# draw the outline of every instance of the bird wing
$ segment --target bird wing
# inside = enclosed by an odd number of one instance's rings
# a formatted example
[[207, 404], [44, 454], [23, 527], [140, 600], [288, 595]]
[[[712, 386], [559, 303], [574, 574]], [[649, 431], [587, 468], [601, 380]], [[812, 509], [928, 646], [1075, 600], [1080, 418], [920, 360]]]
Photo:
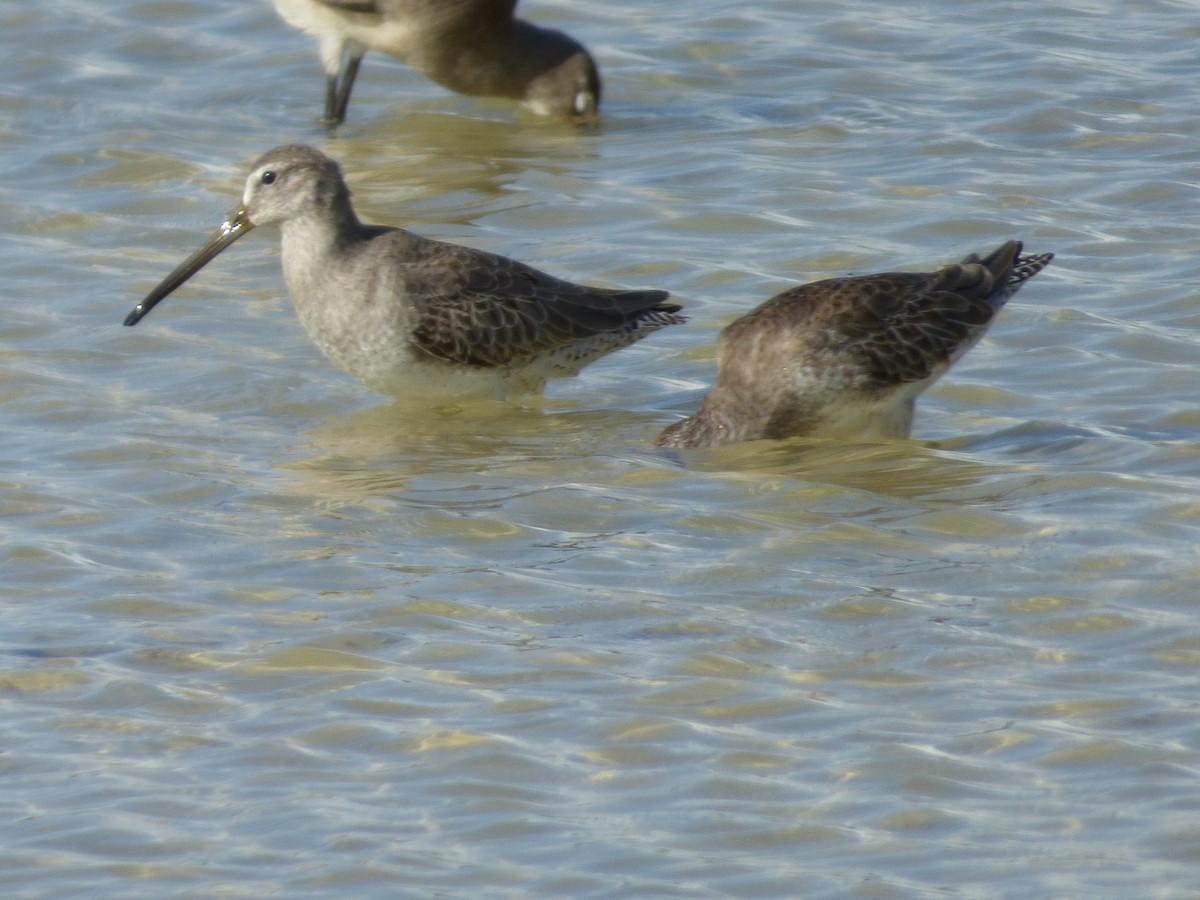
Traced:
[[314, 0], [320, 4], [343, 12], [382, 15], [397, 22], [406, 21], [422, 30], [433, 31], [451, 29], [491, 27], [496, 24], [511, 21], [517, 0]]
[[979, 265], [954, 265], [930, 274], [892, 273], [817, 281], [788, 290], [728, 327], [721, 338], [721, 356], [732, 358], [755, 351], [748, 341], [757, 343], [773, 332], [776, 345], [781, 334], [786, 334], [787, 358], [821, 365], [821, 361], [856, 360], [847, 370], [861, 373], [861, 388], [874, 389], [924, 380], [966, 352], [995, 316], [989, 270]]
[[376, 0], [314, 0], [321, 5], [346, 12], [370, 14], [379, 14], [380, 10]]
[[405, 265], [404, 288], [414, 311], [413, 344], [425, 354], [451, 362], [486, 367], [506, 367], [524, 364], [542, 355], [601, 334], [634, 329], [644, 320], [683, 321], [672, 315], [680, 306], [666, 302], [668, 293], [654, 290], [615, 290], [589, 287], [561, 280], [515, 260], [461, 246], [420, 239]]

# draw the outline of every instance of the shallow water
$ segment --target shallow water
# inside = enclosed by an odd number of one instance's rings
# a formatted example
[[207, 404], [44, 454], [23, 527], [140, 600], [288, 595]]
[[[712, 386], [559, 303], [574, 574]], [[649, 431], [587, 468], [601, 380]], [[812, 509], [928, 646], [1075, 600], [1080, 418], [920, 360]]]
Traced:
[[[584, 134], [492, 102], [452, 96], [388, 59], [368, 55], [345, 127], [330, 135], [316, 123], [323, 86], [314, 47], [262, 3], [116, 0], [0, 9], [3, 340], [0, 345], [3, 775], [0, 884], [6, 896], [806, 896], [1185, 896], [1200, 892], [1200, 728], [1198, 308], [1195, 26], [1186, 3], [1094, 4], [789, 2], [654, 4], [528, 0], [523, 10], [586, 41], [607, 79], [603, 126]], [[551, 387], [544, 403], [433, 410], [372, 395], [326, 363], [304, 335], [281, 286], [275, 237], [266, 229], [240, 242], [134, 330], [119, 325], [130, 306], [214, 227], [235, 201], [247, 163], [268, 147], [299, 139], [342, 160], [362, 216], [517, 257], [570, 279], [671, 289], [694, 317]], [[678, 457], [650, 449], [658, 430], [694, 407], [712, 379], [718, 328], [782, 288], [816, 276], [933, 266], [1014, 237], [1058, 256], [1008, 307], [989, 335], [919, 405], [913, 441], [881, 445], [758, 444]]]

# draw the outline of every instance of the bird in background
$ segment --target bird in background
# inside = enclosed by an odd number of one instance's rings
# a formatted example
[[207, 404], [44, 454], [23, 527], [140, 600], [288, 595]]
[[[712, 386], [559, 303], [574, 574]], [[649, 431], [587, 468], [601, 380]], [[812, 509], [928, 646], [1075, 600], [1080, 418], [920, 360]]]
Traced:
[[360, 223], [352, 207], [350, 193], [337, 163], [315, 148], [293, 144], [268, 151], [251, 166], [239, 206], [208, 240], [164, 279], [128, 315], [124, 324], [134, 326], [159, 303], [232, 243], [258, 225], [280, 226], [283, 273], [290, 297], [309, 336], [334, 363], [372, 389], [401, 398], [476, 395], [495, 397], [540, 391], [548, 378], [572, 376], [592, 361], [668, 325], [686, 321], [664, 291], [597, 288], [562, 280], [515, 260], [484, 251], [421, 237], [404, 229]]
[[821, 280], [786, 290], [730, 324], [719, 336], [717, 383], [694, 414], [665, 428], [654, 443], [662, 448], [698, 448], [744, 441], [807, 436], [864, 439], [908, 438], [918, 397], [979, 341], [1009, 298], [1053, 259], [1053, 253], [1023, 255], [1020, 241], [1009, 241], [984, 257], [974, 254], [931, 273], [886, 273]]
[[602, 93], [597, 66], [585, 47], [567, 34], [514, 17], [516, 0], [271, 0], [285, 22], [317, 39], [326, 78], [324, 121], [332, 125], [343, 121], [359, 66], [367, 50], [385, 53], [408, 64], [429, 79], [460, 94], [514, 98], [539, 115], [590, 118], [596, 115]]

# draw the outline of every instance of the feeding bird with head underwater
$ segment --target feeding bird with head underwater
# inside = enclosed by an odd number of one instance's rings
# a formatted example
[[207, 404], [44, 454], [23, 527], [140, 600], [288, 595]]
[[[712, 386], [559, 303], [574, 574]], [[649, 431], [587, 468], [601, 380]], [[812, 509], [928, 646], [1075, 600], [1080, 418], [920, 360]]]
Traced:
[[516, 0], [272, 0], [284, 21], [317, 39], [326, 81], [324, 122], [334, 125], [343, 121], [362, 58], [368, 49], [402, 60], [433, 81], [460, 94], [514, 98], [538, 115], [590, 119], [596, 115], [602, 88], [596, 65], [588, 50], [568, 34], [515, 17]]
[[124, 324], [132, 326], [235, 241], [257, 226], [279, 225], [281, 237], [281, 262], [288, 291], [307, 334], [331, 361], [373, 390], [403, 398], [428, 387], [439, 393], [498, 396], [540, 391], [548, 378], [573, 376], [590, 362], [666, 326], [687, 321], [665, 291], [593, 287], [562, 280], [523, 263], [493, 253], [421, 237], [402, 228], [363, 224], [357, 217], [338, 163], [305, 145], [288, 145], [269, 151], [252, 164], [238, 209], [193, 253], [182, 262], [129, 313]]
[[930, 273], [885, 273], [820, 280], [786, 290], [728, 325], [719, 336], [717, 383], [694, 414], [667, 427], [656, 440], [657, 447], [698, 448], [751, 440], [796, 437], [868, 439], [908, 438], [918, 397], [981, 339], [1005, 303], [1054, 258], [1052, 253], [1022, 255], [1022, 242], [1008, 241], [986, 256], [971, 253], [961, 262]]

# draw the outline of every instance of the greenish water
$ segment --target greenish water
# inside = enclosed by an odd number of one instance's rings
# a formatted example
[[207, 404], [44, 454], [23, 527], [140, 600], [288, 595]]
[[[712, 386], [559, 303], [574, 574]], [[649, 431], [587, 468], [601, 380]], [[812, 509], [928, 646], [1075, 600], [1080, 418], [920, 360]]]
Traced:
[[[313, 44], [280, 23], [268, 3], [115, 2], [1, 9], [0, 352], [0, 678], [4, 896], [1177, 897], [1200, 893], [1200, 623], [1197, 284], [1196, 27], [1185, 4], [1063, 5], [841, 2], [662, 5], [527, 0], [522, 10], [587, 42], [607, 78], [603, 127], [583, 134], [491, 102], [451, 96], [393, 61], [368, 55], [346, 125], [330, 135], [317, 124], [323, 84]], [[543, 404], [436, 410], [371, 395], [327, 363], [305, 338], [283, 291], [275, 237], [266, 229], [240, 242], [136, 330], [119, 325], [131, 305], [214, 227], [236, 200], [246, 164], [268, 147], [300, 139], [342, 160], [362, 217], [510, 255], [576, 281], [670, 289], [694, 317], [551, 387]], [[1015, 236], [1058, 256], [1009, 306], [989, 335], [920, 404], [912, 442], [885, 445], [763, 444], [680, 458], [651, 450], [657, 431], [694, 407], [712, 380], [718, 328], [789, 284], [834, 274], [933, 266]]]

